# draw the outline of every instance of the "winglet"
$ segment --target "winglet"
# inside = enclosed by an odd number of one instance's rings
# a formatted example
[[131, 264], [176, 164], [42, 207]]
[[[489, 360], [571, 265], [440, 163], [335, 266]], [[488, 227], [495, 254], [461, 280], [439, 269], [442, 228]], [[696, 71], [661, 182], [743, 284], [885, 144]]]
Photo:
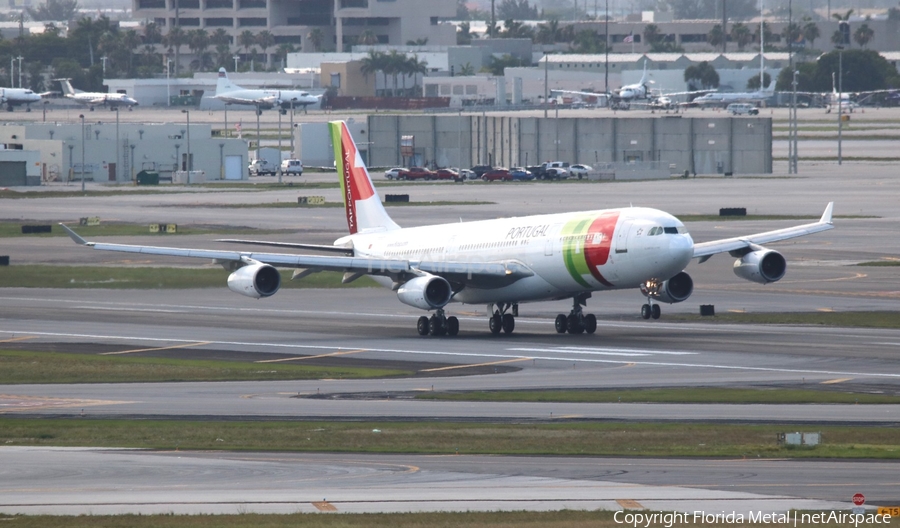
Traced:
[[832, 224], [832, 217], [834, 202], [829, 202], [819, 222], [827, 224]]
[[58, 225], [67, 232], [71, 239], [79, 245], [90, 245], [90, 243], [88, 242], [63, 223], [59, 223]]

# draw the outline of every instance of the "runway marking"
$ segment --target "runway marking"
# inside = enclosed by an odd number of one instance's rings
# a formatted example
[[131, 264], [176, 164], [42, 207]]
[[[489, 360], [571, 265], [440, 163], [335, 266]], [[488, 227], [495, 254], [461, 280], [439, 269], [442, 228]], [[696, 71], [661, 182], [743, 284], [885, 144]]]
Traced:
[[573, 354], [619, 356], [637, 357], [653, 355], [696, 355], [699, 353], [693, 352], [665, 351], [629, 349], [625, 348], [598, 348], [576, 347], [550, 347], [548, 348], [511, 348], [506, 350], [518, 352], [557, 352]]
[[835, 384], [840, 383], [854, 379], [855, 378], [849, 377], [847, 378], [841, 378], [823, 381], [819, 384]]
[[617, 499], [616, 501], [619, 505], [625, 509], [645, 509], [645, 507], [635, 500], [629, 499]]
[[501, 360], [492, 362], [451, 366], [421, 370], [418, 372], [432, 372], [468, 368], [487, 366], [502, 364], [525, 361], [533, 359], [529, 357], [521, 357], [505, 360]]
[[212, 343], [207, 341], [208, 342], [194, 342], [182, 344], [163, 347], [159, 347], [127, 350], [121, 351], [100, 353], [99, 355], [119, 355], [142, 352], [175, 349], [206, 345]]
[[310, 503], [320, 511], [334, 512], [338, 511], [336, 507], [332, 504], [326, 501], [320, 501]]
[[26, 340], [35, 339], [39, 336], [21, 336], [23, 337], [12, 338], [4, 340], [0, 340], [0, 343], [8, 343]]
[[125, 404], [136, 403], [129, 401], [120, 401], [66, 398], [43, 397], [37, 396], [23, 396], [7, 394], [0, 394], [0, 413], [31, 411], [42, 409], [54, 409], [108, 405]]
[[76, 308], [91, 310], [101, 310], [123, 312], [141, 312], [164, 313], [184, 313], [185, 310], [158, 309], [152, 308], [131, 308], [113, 307], [91, 306], [76, 306]]
[[313, 359], [360, 353], [368, 351], [367, 349], [356, 349], [358, 350], [340, 351], [331, 353], [308, 356], [300, 356], [294, 357], [255, 361], [254, 363], [271, 363], [306, 360]]
[[[773, 372], [787, 374], [799, 374], [829, 376], [859, 377], [900, 379], [900, 373], [876, 372], [841, 371], [787, 368], [720, 365], [705, 363], [683, 363], [656, 361], [636, 361], [620, 359], [583, 358], [575, 357], [537, 356], [532, 355], [530, 359], [539, 360], [621, 365], [631, 363], [641, 366], [672, 367], [695, 369], [700, 368], [756, 372]], [[522, 357], [499, 354], [471, 353], [465, 352], [367, 348], [371, 352], [384, 352], [430, 356], [447, 356], [510, 359]], [[134, 340], [153, 342], [188, 342], [182, 339], [144, 337], [140, 336], [125, 336], [47, 332], [27, 332], [38, 336], [97, 339]], [[343, 350], [352, 347], [342, 347], [323, 345], [308, 345], [277, 343], [230, 341], [218, 341], [212, 340], [205, 343], [216, 345], [232, 346], [307, 349], [328, 349]], [[20, 334], [26, 332], [18, 331], [0, 330], [0, 334]], [[652, 355], [652, 350], [646, 351]], [[655, 324], [651, 326], [663, 326]], [[193, 339], [190, 343], [196, 343]]]

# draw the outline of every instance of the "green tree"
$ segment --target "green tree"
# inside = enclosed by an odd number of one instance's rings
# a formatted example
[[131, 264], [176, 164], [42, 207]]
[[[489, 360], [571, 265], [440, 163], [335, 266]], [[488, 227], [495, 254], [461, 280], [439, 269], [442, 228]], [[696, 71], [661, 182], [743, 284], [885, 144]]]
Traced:
[[531, 6], [527, 0], [503, 0], [497, 8], [497, 18], [503, 20], [511, 19], [524, 20], [535, 20], [540, 18], [539, 12], [537, 6]]
[[199, 28], [188, 32], [187, 36], [188, 40], [188, 45], [195, 57], [191, 64], [192, 68], [196, 67], [199, 70], [205, 70], [212, 66], [210, 58], [207, 51], [211, 43], [209, 34], [205, 29]]
[[405, 63], [405, 67], [406, 73], [412, 76], [414, 81], [413, 90], [413, 95], [418, 96], [418, 75], [426, 76], [428, 72], [427, 61], [418, 59], [418, 56], [408, 57]]
[[[760, 90], [760, 79], [758, 75], [753, 75], [748, 81], [746, 87], [747, 90]], [[771, 76], [767, 73], [763, 73], [763, 87], [768, 87], [771, 82]]]
[[599, 33], [595, 30], [582, 30], [577, 33], [574, 40], [572, 50], [574, 53], [589, 54], [598, 54], [606, 52], [605, 36]]
[[738, 23], [733, 24], [730, 34], [733, 42], [737, 44], [739, 50], [743, 51], [744, 48], [753, 41], [753, 34], [749, 27], [742, 23], [738, 22]]
[[180, 64], [180, 50], [181, 46], [187, 44], [188, 40], [186, 32], [179, 26], [171, 27], [164, 38], [164, 42], [170, 49], [174, 50], [174, 74], [177, 78], [179, 74]]
[[534, 39], [534, 31], [531, 27], [526, 25], [521, 22], [510, 19], [504, 20], [504, 29], [499, 32], [499, 38], [521, 38]]
[[864, 23], [859, 26], [853, 34], [853, 38], [856, 43], [862, 48], [866, 48], [868, 44], [874, 36], [874, 31], [868, 24]]
[[148, 22], [144, 27], [143, 35], [142, 40], [144, 44], [158, 44], [162, 42], [162, 34], [160, 29], [158, 25], [154, 22]]
[[71, 21], [75, 16], [78, 10], [78, 4], [77, 0], [47, 0], [36, 8], [26, 7], [29, 16], [32, 20], [39, 21]]
[[255, 35], [255, 42], [261, 49], [264, 55], [266, 63], [266, 69], [271, 68], [271, 61], [267, 50], [275, 45], [275, 37], [269, 30], [263, 30]]
[[707, 42], [714, 48], [719, 48], [723, 43], [726, 39], [726, 35], [721, 24], [715, 24], [711, 29], [707, 35]]
[[810, 20], [806, 22], [802, 29], [803, 38], [808, 41], [811, 48], [814, 46], [814, 41], [820, 37], [821, 35], [818, 25], [814, 22]]
[[531, 62], [526, 59], [519, 59], [509, 54], [506, 54], [501, 57], [493, 57], [486, 68], [492, 75], [501, 76], [504, 74], [504, 70], [509, 67], [518, 67], [531, 66]]
[[786, 49], [797, 48], [797, 42], [802, 38], [802, 28], [798, 23], [794, 22], [784, 27], [781, 34], [782, 37], [785, 41], [786, 45]]
[[315, 28], [309, 32], [306, 38], [308, 42], [312, 45], [313, 51], [317, 52], [321, 50], [324, 39], [324, 32], [319, 28]]
[[360, 34], [356, 42], [361, 45], [374, 45], [378, 43], [378, 38], [374, 31], [370, 29], [367, 29]]
[[705, 90], [719, 87], [719, 76], [714, 67], [706, 61], [704, 61], [696, 65], [692, 65], [686, 68], [684, 72], [684, 79], [691, 90]]
[[461, 22], [457, 29], [456, 39], [457, 45], [468, 45], [472, 43], [473, 36], [469, 22]]
[[[256, 42], [255, 35], [249, 30], [244, 30], [239, 34], [237, 38], [239, 46], [243, 48], [246, 54], [250, 54], [251, 49]], [[253, 55], [255, 55], [255, 49], [253, 49]], [[251, 64], [253, 60], [251, 56]]]
[[642, 35], [645, 43], [652, 47], [662, 41], [664, 37], [660, 29], [657, 25], [653, 24], [647, 24], [644, 28]]

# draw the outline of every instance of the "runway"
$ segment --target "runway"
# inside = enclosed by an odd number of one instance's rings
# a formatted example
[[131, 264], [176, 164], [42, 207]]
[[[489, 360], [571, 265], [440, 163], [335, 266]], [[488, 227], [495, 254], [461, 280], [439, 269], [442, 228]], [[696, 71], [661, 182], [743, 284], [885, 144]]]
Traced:
[[[752, 214], [820, 215], [827, 201], [836, 201], [835, 231], [773, 245], [788, 258], [788, 275], [765, 287], [735, 278], [727, 255], [687, 267], [697, 286], [688, 302], [664, 307], [661, 321], [642, 321], [637, 314], [643, 298], [633, 291], [594, 294], [587, 306], [600, 319], [596, 335], [558, 335], [552, 328], [553, 316], [570, 308], [568, 301], [522, 305], [513, 336], [489, 337], [484, 306], [450, 306], [462, 323], [458, 338], [420, 338], [413, 330], [418, 311], [398, 302], [394, 292], [381, 289], [286, 290], [261, 301], [240, 297], [223, 288], [186, 291], [6, 288], [0, 292], [0, 341], [41, 346], [69, 344], [122, 350], [161, 349], [144, 354], [202, 357], [206, 354], [241, 354], [244, 361], [265, 361], [335, 354], [348, 364], [402, 363], [416, 370], [412, 378], [359, 381], [17, 385], [0, 386], [0, 414], [14, 416], [323, 420], [427, 420], [552, 423], [560, 420], [669, 421], [728, 423], [839, 424], [895, 428], [900, 420], [900, 405], [776, 405], [488, 404], [418, 401], [409, 397], [419, 391], [698, 386], [781, 387], [896, 393], [900, 390], [900, 330], [770, 325], [735, 325], [671, 320], [670, 315], [696, 314], [700, 304], [713, 304], [718, 312], [895, 311], [900, 297], [894, 267], [860, 267], [859, 262], [900, 258], [894, 239], [898, 182], [893, 165], [872, 163], [841, 167], [825, 164], [804, 166], [799, 177], [720, 178], [603, 184], [451, 185], [411, 184], [383, 189], [409, 193], [414, 201], [490, 201], [494, 204], [396, 208], [389, 212], [403, 226], [629, 204], [657, 207], [678, 215], [715, 214], [719, 207], [747, 207]], [[321, 511], [315, 504], [342, 512], [594, 508], [621, 509], [628, 499], [648, 509], [782, 511], [792, 508], [849, 508], [848, 498], [858, 490], [885, 505], [897, 501], [896, 462], [608, 459], [567, 457], [444, 457], [262, 453], [163, 453], [101, 449], [60, 449], [1, 446], [0, 455], [0, 511], [7, 513], [209, 513]], [[164, 188], [173, 191], [146, 195], [2, 200], [4, 218], [46, 222], [98, 215], [105, 221], [200, 223], [293, 231], [259, 238], [329, 244], [346, 230], [341, 208], [310, 210], [221, 207], [227, 205], [297, 200], [298, 189], [262, 191]], [[3, 239], [0, 254], [10, 254], [11, 264], [99, 264], [115, 266], [207, 265], [189, 262], [105, 254], [75, 246], [67, 237]], [[791, 219], [774, 221], [688, 221], [695, 242], [730, 237], [803, 223]], [[165, 238], [163, 244], [181, 247], [219, 247], [214, 235]], [[339, 199], [337, 188], [315, 190], [332, 202]], [[109, 242], [146, 243], [144, 238], [107, 237]]]

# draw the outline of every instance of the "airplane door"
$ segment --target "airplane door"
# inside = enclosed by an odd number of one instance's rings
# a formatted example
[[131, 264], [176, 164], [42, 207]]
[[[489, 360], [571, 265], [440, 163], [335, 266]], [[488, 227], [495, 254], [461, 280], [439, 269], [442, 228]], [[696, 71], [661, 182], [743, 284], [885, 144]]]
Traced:
[[624, 220], [620, 226], [616, 234], [616, 241], [615, 254], [626, 254], [628, 251], [628, 240], [631, 236], [632, 220]]

